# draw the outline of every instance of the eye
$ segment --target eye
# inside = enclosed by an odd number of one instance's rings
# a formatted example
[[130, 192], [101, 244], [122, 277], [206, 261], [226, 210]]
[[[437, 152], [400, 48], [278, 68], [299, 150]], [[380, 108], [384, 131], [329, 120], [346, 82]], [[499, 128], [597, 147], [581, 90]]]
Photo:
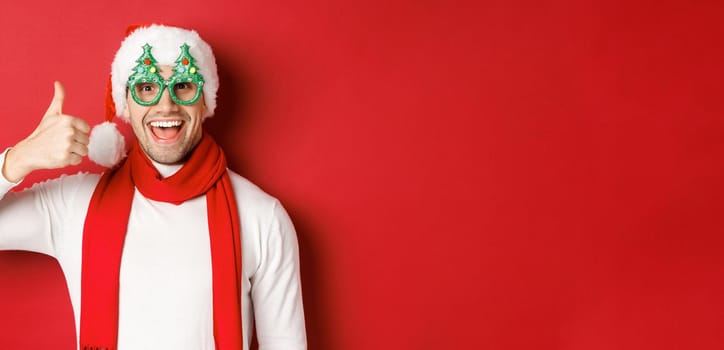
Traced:
[[154, 84], [148, 83], [147, 83], [136, 84], [136, 88], [139, 93], [152, 93], [156, 91], [156, 87]]
[[172, 93], [177, 99], [182, 101], [187, 102], [194, 100], [194, 98], [198, 98], [198, 89], [196, 85], [192, 82], [185, 81], [187, 82], [179, 82], [173, 85]]

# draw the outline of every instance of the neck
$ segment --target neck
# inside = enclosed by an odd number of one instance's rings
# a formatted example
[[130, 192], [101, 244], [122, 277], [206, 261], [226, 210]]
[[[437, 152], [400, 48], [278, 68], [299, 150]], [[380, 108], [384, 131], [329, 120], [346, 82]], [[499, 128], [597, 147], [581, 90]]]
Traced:
[[159, 163], [153, 160], [151, 160], [151, 162], [156, 169], [157, 169], [161, 176], [165, 178], [169, 177], [173, 175], [180, 170], [183, 166], [183, 164], [165, 164]]

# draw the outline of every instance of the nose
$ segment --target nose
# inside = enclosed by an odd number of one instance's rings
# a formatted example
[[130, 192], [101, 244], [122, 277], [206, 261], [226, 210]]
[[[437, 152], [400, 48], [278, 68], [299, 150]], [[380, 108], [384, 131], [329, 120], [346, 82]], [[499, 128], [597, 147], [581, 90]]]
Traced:
[[159, 109], [162, 111], [171, 112], [169, 111], [174, 111], [178, 110], [179, 107], [171, 98], [169, 89], [172, 87], [169, 87], [163, 90], [161, 97], [158, 102], [157, 107]]

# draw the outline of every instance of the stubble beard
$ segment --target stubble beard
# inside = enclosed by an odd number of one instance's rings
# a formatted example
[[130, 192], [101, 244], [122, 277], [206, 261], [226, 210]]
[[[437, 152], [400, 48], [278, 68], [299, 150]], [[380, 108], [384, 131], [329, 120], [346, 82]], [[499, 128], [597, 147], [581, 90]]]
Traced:
[[190, 141], [186, 139], [182, 140], [179, 140], [179, 144], [174, 146], [173, 148], [165, 149], [154, 144], [147, 145], [142, 143], [141, 145], [144, 152], [150, 159], [158, 163], [163, 164], [170, 165], [183, 163], [187, 158], [193, 147], [190, 145]]
[[[186, 160], [195, 147], [199, 140], [192, 140], [187, 132], [190, 127], [191, 117], [183, 112], [168, 114], [163, 114], [162, 117], [179, 117], [184, 120], [184, 124], [181, 137], [174, 144], [168, 145], [161, 145], [156, 143], [151, 135], [147, 125], [146, 118], [150, 118], [150, 115], [144, 118], [141, 125], [143, 137], [143, 141], [139, 143], [144, 152], [149, 159], [161, 164], [169, 165], [180, 164], [186, 161]], [[159, 117], [158, 113], [152, 117]], [[139, 134], [137, 130], [137, 139]]]

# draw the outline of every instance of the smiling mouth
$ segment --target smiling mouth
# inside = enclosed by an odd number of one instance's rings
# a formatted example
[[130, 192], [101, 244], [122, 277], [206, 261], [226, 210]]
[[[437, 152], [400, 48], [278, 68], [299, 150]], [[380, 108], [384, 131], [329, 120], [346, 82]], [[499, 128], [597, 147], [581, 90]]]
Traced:
[[172, 143], [179, 139], [182, 133], [181, 133], [186, 123], [182, 120], [174, 120], [157, 120], [147, 123], [147, 127], [148, 127], [155, 141], [159, 143]]

